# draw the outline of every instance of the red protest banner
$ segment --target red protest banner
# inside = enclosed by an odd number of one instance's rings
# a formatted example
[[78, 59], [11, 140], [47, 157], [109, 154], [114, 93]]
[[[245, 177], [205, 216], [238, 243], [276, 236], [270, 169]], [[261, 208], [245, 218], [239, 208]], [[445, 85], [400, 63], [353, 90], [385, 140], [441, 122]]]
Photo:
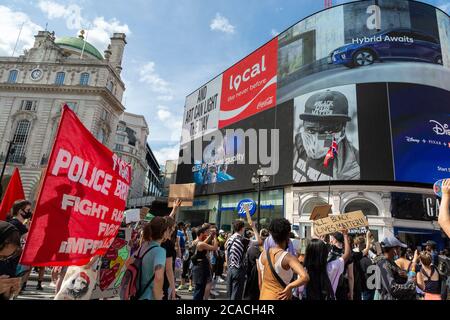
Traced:
[[129, 164], [118, 158], [115, 154], [102, 144], [88, 131], [74, 113], [65, 105], [47, 169], [38, 198], [30, 229], [20, 263], [24, 265], [41, 266], [53, 266], [86, 265], [94, 255], [104, 255], [115, 239], [124, 215], [124, 211], [131, 177], [131, 169]]
[[10, 180], [4, 196], [0, 204], [0, 220], [5, 220], [10, 212], [16, 200], [25, 200], [25, 197], [21, 180], [19, 169], [15, 168]]

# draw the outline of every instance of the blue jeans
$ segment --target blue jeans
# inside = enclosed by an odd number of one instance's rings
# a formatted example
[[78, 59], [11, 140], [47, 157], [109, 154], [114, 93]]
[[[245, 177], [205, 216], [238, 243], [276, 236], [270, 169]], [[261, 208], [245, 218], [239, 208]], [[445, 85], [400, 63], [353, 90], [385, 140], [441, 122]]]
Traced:
[[227, 295], [229, 300], [242, 300], [244, 291], [246, 276], [246, 272], [244, 268], [238, 268], [232, 267], [228, 269], [227, 280]]

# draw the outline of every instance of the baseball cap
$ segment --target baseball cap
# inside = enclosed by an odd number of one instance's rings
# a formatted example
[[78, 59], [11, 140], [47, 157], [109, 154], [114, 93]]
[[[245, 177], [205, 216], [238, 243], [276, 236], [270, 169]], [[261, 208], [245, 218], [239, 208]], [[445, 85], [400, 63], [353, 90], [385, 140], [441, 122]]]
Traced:
[[436, 247], [437, 243], [431, 240], [426, 241], [424, 244], [423, 242], [423, 246], [427, 246]]
[[219, 232], [219, 234], [224, 234], [225, 233], [224, 230], [221, 229]]
[[0, 244], [1, 244], [14, 232], [19, 232], [17, 228], [13, 225], [9, 223], [4, 221], [0, 221]]
[[348, 101], [345, 95], [340, 92], [327, 90], [314, 94], [306, 101], [305, 106], [305, 112], [300, 115], [300, 119], [307, 121], [333, 120], [350, 121], [351, 119], [348, 114]]
[[398, 247], [407, 248], [407, 245], [403, 243], [395, 237], [394, 236], [391, 236], [384, 238], [381, 244], [382, 244], [383, 247], [387, 248]]

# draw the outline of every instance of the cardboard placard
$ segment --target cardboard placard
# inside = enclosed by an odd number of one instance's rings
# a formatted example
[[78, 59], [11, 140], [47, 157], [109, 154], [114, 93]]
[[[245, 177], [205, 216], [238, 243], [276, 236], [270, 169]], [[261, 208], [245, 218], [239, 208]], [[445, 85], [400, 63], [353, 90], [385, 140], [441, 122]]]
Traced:
[[126, 224], [132, 223], [134, 222], [138, 222], [140, 219], [140, 209], [130, 209], [125, 211], [125, 216]]
[[247, 221], [250, 226], [252, 226], [252, 221], [251, 216], [249, 211], [249, 207], [246, 203], [244, 206], [244, 209], [246, 213]]
[[310, 220], [314, 221], [320, 219], [322, 219], [328, 217], [329, 213], [331, 213], [331, 210], [332, 206], [328, 204], [324, 205], [319, 205], [314, 207], [311, 214], [310, 219]]
[[192, 184], [170, 184], [169, 188], [168, 207], [173, 207], [174, 201], [178, 200], [179, 198], [182, 202], [181, 206], [184, 207], [192, 207], [193, 205], [194, 196], [195, 190], [195, 183], [190, 183]]
[[332, 215], [322, 219], [316, 220], [313, 223], [314, 231], [316, 236], [321, 236], [344, 230], [354, 229], [356, 228], [368, 226], [368, 222], [365, 216], [362, 211], [355, 211], [357, 212], [345, 213], [347, 214]]
[[145, 220], [146, 215], [147, 215], [150, 210], [150, 208], [144, 207], [140, 209], [140, 220]]

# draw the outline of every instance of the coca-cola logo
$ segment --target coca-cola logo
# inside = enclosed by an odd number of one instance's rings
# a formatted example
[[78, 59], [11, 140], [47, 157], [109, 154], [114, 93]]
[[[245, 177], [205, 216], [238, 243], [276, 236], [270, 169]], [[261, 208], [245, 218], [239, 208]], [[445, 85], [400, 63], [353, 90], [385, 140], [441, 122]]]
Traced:
[[446, 135], [450, 136], [450, 130], [448, 124], [442, 124], [439, 122], [435, 120], [428, 121], [434, 125], [432, 129], [437, 135]]

